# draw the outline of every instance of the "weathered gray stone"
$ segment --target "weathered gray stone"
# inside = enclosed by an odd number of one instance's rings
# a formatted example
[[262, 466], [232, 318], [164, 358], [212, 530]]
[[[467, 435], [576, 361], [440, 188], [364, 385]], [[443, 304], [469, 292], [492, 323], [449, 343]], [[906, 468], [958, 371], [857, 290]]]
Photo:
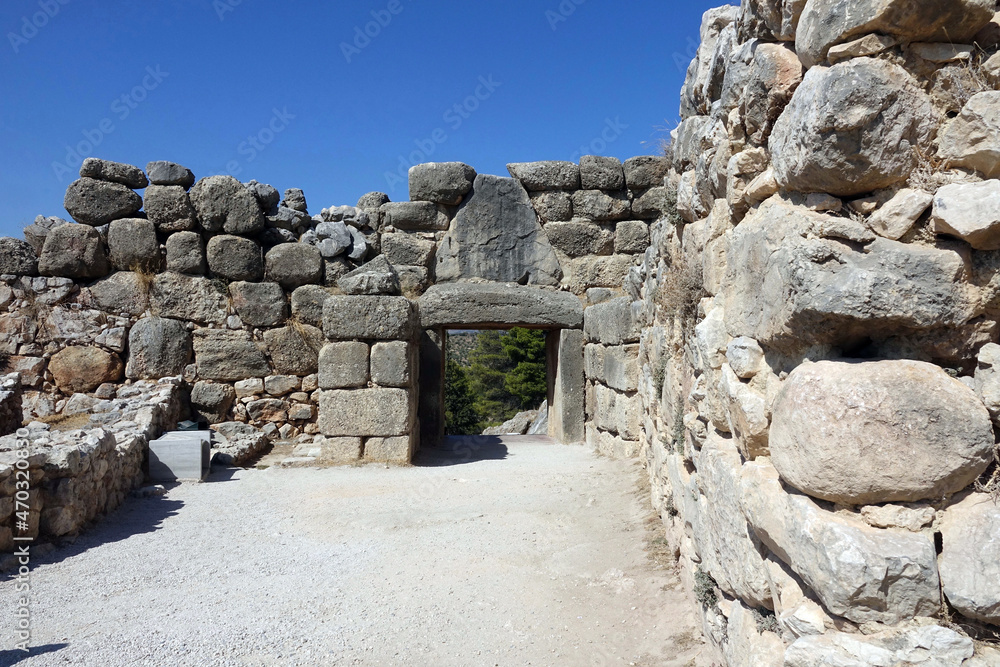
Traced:
[[144, 219], [128, 218], [112, 221], [107, 232], [107, 242], [109, 259], [113, 268], [120, 270], [136, 270], [150, 272], [156, 272], [162, 265], [160, 249], [153, 223]]
[[319, 354], [318, 384], [321, 389], [339, 389], [367, 387], [369, 378], [369, 347], [367, 343], [352, 341], [344, 341], [325, 344]]
[[212, 464], [238, 466], [247, 463], [264, 450], [269, 441], [263, 432], [252, 425], [241, 422], [227, 422], [213, 425], [213, 429], [219, 438], [219, 442], [214, 443]]
[[101, 226], [119, 218], [131, 217], [142, 208], [142, 198], [125, 185], [88, 178], [81, 178], [70, 185], [67, 190], [63, 205], [76, 222], [92, 226]]
[[287, 410], [288, 406], [286, 402], [279, 399], [267, 398], [253, 401], [246, 404], [247, 415], [252, 421], [257, 423], [262, 422], [281, 423], [288, 420]]
[[322, 277], [323, 259], [317, 247], [299, 243], [285, 243], [271, 248], [265, 256], [266, 275], [286, 289], [291, 291], [303, 285], [319, 283]]
[[606, 347], [599, 344], [586, 344], [585, 351], [586, 376], [591, 380], [595, 380], [621, 392], [632, 392], [638, 389], [639, 366], [638, 361], [639, 345], [616, 346]]
[[306, 199], [303, 190], [296, 188], [285, 189], [284, 198], [281, 205], [296, 211], [307, 213], [308, 209]]
[[337, 438], [319, 438], [311, 443], [305, 443], [296, 447], [293, 451], [294, 456], [306, 456], [316, 459], [316, 463], [329, 464], [343, 464], [357, 462], [361, 457], [363, 439], [359, 437], [339, 437]]
[[166, 161], [153, 161], [146, 164], [146, 172], [151, 184], [161, 186], [180, 186], [186, 189], [190, 188], [195, 182], [195, 178], [191, 170], [178, 164]]
[[206, 257], [209, 271], [216, 276], [230, 281], [260, 281], [264, 276], [264, 264], [261, 247], [255, 242], [249, 239], [230, 235], [219, 235], [211, 238], [208, 242], [206, 248]]
[[544, 226], [544, 233], [553, 247], [571, 257], [579, 257], [591, 255], [609, 255], [614, 251], [615, 236], [610, 230], [589, 221], [574, 220], [569, 222], [551, 222]]
[[769, 454], [769, 423], [766, 397], [746, 384], [742, 383], [729, 366], [725, 364], [720, 368], [719, 394], [723, 402], [726, 415], [726, 430], [732, 434], [741, 455], [749, 461]]
[[737, 40], [734, 22], [739, 16], [739, 7], [725, 6], [707, 10], [702, 17], [700, 33], [701, 40], [695, 57], [688, 68], [681, 96], [681, 114], [682, 120], [697, 114], [708, 115], [714, 102], [720, 99], [723, 87], [727, 62]]
[[853, 363], [826, 361], [802, 364], [785, 381], [774, 405], [770, 442], [772, 461], [785, 482], [814, 497], [846, 504], [866, 504], [939, 498], [957, 491], [972, 483], [991, 463], [994, 439], [989, 414], [973, 391], [932, 364], [906, 359]]
[[286, 375], [307, 376], [316, 373], [318, 369], [318, 356], [324, 341], [322, 331], [314, 326], [302, 324], [264, 331], [264, 340], [275, 372]]
[[584, 311], [585, 318], [584, 331], [588, 342], [610, 345], [619, 345], [639, 342], [640, 331], [638, 324], [632, 317], [631, 302], [630, 297], [620, 297], [603, 303], [591, 306]]
[[435, 328], [443, 326], [457, 326], [473, 328], [484, 326], [527, 326], [569, 328], [580, 328], [583, 323], [583, 310], [578, 298], [567, 293], [522, 286], [491, 284], [466, 284], [433, 285], [419, 300], [421, 325], [425, 328]]
[[201, 236], [195, 232], [187, 231], [170, 234], [166, 242], [166, 266], [168, 271], [184, 274], [197, 275], [203, 275], [207, 267], [205, 256], [205, 248]]
[[403, 436], [409, 433], [413, 425], [413, 413], [409, 398], [409, 392], [403, 389], [380, 389], [334, 390], [320, 392], [318, 425], [322, 434], [329, 436]]
[[346, 274], [338, 280], [338, 286], [346, 295], [385, 295], [394, 296], [400, 294], [400, 284], [398, 275], [384, 255], [380, 255], [373, 260]]
[[318, 224], [315, 231], [319, 240], [316, 245], [323, 257], [327, 259], [332, 259], [350, 250], [353, 243], [353, 238], [346, 224], [341, 221], [329, 221]]
[[942, 550], [939, 564], [944, 593], [951, 605], [963, 615], [1000, 626], [1000, 525], [1000, 508], [987, 493], [972, 493], [956, 504], [948, 507], [940, 524], [942, 539]]
[[669, 199], [671, 194], [668, 188], [660, 186], [651, 188], [635, 198], [632, 202], [631, 209], [632, 216], [641, 220], [653, 220], [670, 211], [673, 206]]
[[751, 338], [745, 337], [738, 337], [728, 343], [726, 351], [726, 360], [732, 370], [739, 378], [746, 379], [754, 377], [761, 368], [764, 358], [763, 350], [757, 342]]
[[414, 448], [414, 438], [410, 435], [405, 436], [366, 438], [364, 446], [364, 457], [365, 461], [384, 463], [406, 464], [411, 461]]
[[211, 425], [225, 421], [229, 411], [236, 397], [236, 393], [232, 386], [225, 384], [219, 384], [202, 381], [195, 384], [192, 389], [190, 401], [194, 420]]
[[476, 171], [468, 165], [458, 162], [448, 162], [444, 163], [429, 163], [417, 165], [410, 168], [408, 176], [410, 197], [411, 201], [426, 201], [448, 205], [457, 205], [472, 188], [473, 182], [476, 176]]
[[904, 69], [888, 62], [869, 58], [858, 58], [826, 68], [810, 69], [773, 128], [769, 143], [777, 182], [787, 189], [805, 192], [824, 192], [838, 196], [850, 196], [884, 188], [905, 180], [916, 164], [915, 148], [927, 149], [938, 124], [930, 98]]
[[125, 371], [129, 379], [156, 379], [181, 375], [190, 361], [192, 353], [192, 338], [184, 323], [177, 320], [158, 317], [148, 317], [139, 320], [129, 331], [129, 356]]
[[795, 38], [796, 50], [805, 67], [813, 67], [825, 59], [831, 46], [868, 33], [879, 33], [897, 36], [904, 41], [920, 41], [962, 43], [972, 38], [993, 16], [995, 5], [991, 0], [956, 0], [952, 2], [937, 0], [829, 0], [822, 2], [807, 2], [799, 20]]
[[626, 183], [629, 188], [639, 190], [663, 185], [663, 180], [669, 170], [670, 162], [663, 156], [636, 156], [625, 161], [623, 166]]
[[974, 646], [971, 639], [950, 629], [935, 625], [925, 625], [916, 627], [891, 629], [872, 635], [859, 635], [833, 631], [826, 634], [801, 637], [789, 646], [784, 655], [784, 667], [826, 667], [832, 665], [839, 667], [858, 667], [915, 665], [920, 664], [938, 667], [969, 667], [969, 663], [964, 661], [973, 656]]
[[167, 272], [156, 276], [150, 291], [150, 300], [151, 310], [157, 315], [204, 324], [212, 323], [221, 324], [225, 322], [227, 305], [225, 285], [205, 278], [188, 276], [176, 273]]
[[363, 261], [371, 248], [368, 238], [362, 233], [354, 227], [348, 227], [348, 231], [352, 238], [352, 243], [351, 247], [347, 253], [348, 258], [357, 262]]
[[902, 189], [880, 208], [868, 219], [867, 224], [874, 232], [883, 237], [892, 240], [898, 240], [906, 234], [932, 203], [934, 197], [928, 193], [920, 190]]
[[83, 278], [99, 278], [108, 274], [109, 268], [104, 242], [97, 230], [86, 225], [74, 224], [67, 224], [52, 229], [46, 237], [44, 246], [38, 262], [38, 272], [44, 276], [54, 276], [78, 279]]
[[750, 336], [766, 347], [790, 347], [820, 343], [849, 345], [866, 337], [877, 339], [912, 332], [934, 333], [962, 324], [972, 318], [974, 309], [968, 287], [962, 283], [966, 265], [958, 252], [876, 239], [861, 253], [840, 242], [807, 236], [827, 228], [834, 220], [829, 216], [791, 207], [771, 198], [735, 228], [726, 251], [728, 266], [724, 288], [726, 323], [730, 336]]
[[740, 487], [742, 509], [756, 536], [812, 589], [829, 612], [858, 623], [874, 621], [891, 625], [915, 616], [930, 616], [937, 612], [941, 603], [934, 545], [930, 537], [921, 534], [872, 528], [861, 522], [822, 509], [806, 496], [787, 492], [782, 487], [777, 471], [765, 459], [744, 463]]
[[415, 266], [399, 265], [394, 267], [399, 277], [401, 292], [408, 297], [415, 298], [422, 294], [432, 283], [429, 268], [422, 266]]
[[247, 332], [211, 329], [196, 329], [194, 333], [194, 352], [198, 375], [202, 379], [221, 381], [234, 381], [252, 377], [263, 377], [271, 374], [271, 370], [260, 344], [256, 343]]
[[284, 292], [279, 284], [271, 282], [260, 283], [240, 282], [234, 282], [229, 285], [229, 291], [232, 301], [237, 313], [244, 324], [254, 327], [277, 327], [284, 323], [288, 313], [288, 308]]
[[877, 55], [891, 48], [899, 43], [898, 38], [886, 35], [870, 34], [865, 37], [831, 47], [828, 53], [828, 60], [831, 64], [857, 57]]
[[575, 294], [584, 294], [589, 288], [602, 287], [620, 289], [626, 276], [633, 265], [633, 257], [629, 255], [615, 255], [613, 256], [589, 256], [572, 259], [564, 264], [565, 276], [563, 283]]
[[276, 188], [268, 184], [262, 184], [255, 180], [250, 181], [243, 186], [253, 195], [261, 209], [267, 216], [277, 215], [281, 196]]
[[86, 393], [92, 391], [102, 384], [118, 382], [122, 377], [123, 366], [120, 357], [94, 346], [69, 346], [53, 355], [48, 364], [48, 371], [52, 374], [56, 386], [65, 393]]
[[572, 220], [573, 214], [572, 198], [569, 193], [561, 191], [551, 191], [538, 194], [531, 197], [532, 205], [542, 222], [567, 221]]
[[938, 139], [939, 147], [938, 156], [948, 161], [949, 166], [973, 169], [988, 177], [1000, 176], [1000, 91], [988, 91], [975, 94], [963, 108], [960, 115], [943, 128]]
[[199, 222], [206, 231], [212, 233], [224, 232], [228, 234], [254, 234], [264, 229], [266, 220], [255, 198], [238, 180], [231, 176], [221, 175], [207, 177], [198, 181], [190, 191], [190, 199], [197, 213]]
[[194, 230], [198, 225], [197, 214], [184, 187], [177, 185], [162, 186], [152, 185], [145, 189], [144, 198], [144, 209], [149, 220], [156, 225], [157, 229], [162, 233], [170, 233]]
[[332, 340], [368, 339], [380, 340], [393, 339], [409, 340], [415, 332], [417, 316], [412, 303], [404, 297], [384, 296], [351, 296], [333, 295], [326, 299], [323, 308], [323, 329], [326, 337]]
[[393, 227], [397, 229], [411, 231], [431, 231], [447, 229], [448, 225], [447, 217], [440, 214], [436, 205], [432, 202], [398, 202], [382, 204], [378, 209], [383, 219], [384, 225]]
[[87, 177], [102, 181], [119, 183], [131, 189], [141, 189], [149, 185], [146, 175], [138, 167], [128, 164], [113, 162], [91, 157], [84, 160], [79, 173], [81, 177]]
[[625, 189], [625, 175], [621, 161], [613, 157], [587, 155], [580, 158], [580, 169], [581, 187], [585, 190], [611, 190], [616, 191]]
[[580, 188], [580, 167], [572, 162], [552, 161], [540, 161], [542, 162], [514, 163], [507, 165], [508, 172], [527, 190], [532, 191], [567, 190], [576, 190]]
[[642, 220], [618, 222], [615, 228], [615, 253], [622, 254], [643, 254], [649, 246], [650, 236], [648, 224]]
[[1, 237], [0, 242], [0, 274], [10, 274], [24, 276], [34, 276], [38, 274], [38, 259], [35, 249], [25, 241], [10, 237]]
[[265, 391], [272, 396], [281, 397], [299, 391], [302, 383], [301, 378], [295, 375], [274, 375], [264, 378], [264, 383]]
[[599, 222], [617, 220], [628, 217], [631, 212], [631, 207], [627, 196], [623, 193], [608, 194], [600, 190], [579, 190], [572, 193], [572, 198], [574, 215]]
[[382, 205], [390, 202], [390, 199], [386, 193], [380, 192], [371, 192], [360, 197], [357, 203], [357, 208], [364, 210], [370, 213], [372, 211], [377, 211]]
[[24, 238], [34, 249], [36, 254], [40, 256], [44, 246], [45, 239], [50, 231], [54, 228], [69, 223], [61, 218], [52, 216], [48, 217], [39, 215], [35, 218], [34, 223], [24, 228], [23, 232]]
[[793, 94], [802, 81], [803, 75], [802, 65], [793, 49], [788, 46], [779, 44], [760, 44], [754, 51], [753, 59], [749, 69], [745, 90], [742, 100], [742, 108], [745, 130], [751, 143], [758, 146], [765, 145], [775, 122], [791, 99]]
[[317, 285], [305, 285], [295, 290], [291, 296], [291, 311], [293, 316], [301, 322], [314, 326], [322, 327], [323, 305], [330, 293], [328, 289]]
[[98, 307], [105, 312], [116, 315], [124, 313], [134, 316], [141, 315], [147, 308], [149, 304], [149, 286], [141, 280], [137, 274], [130, 271], [122, 271], [113, 274], [91, 285], [89, 289]]
[[751, 37], [758, 37], [765, 40], [788, 41], [794, 41], [798, 22], [806, 0], [749, 0], [742, 3], [738, 26], [740, 41], [746, 41]]
[[933, 207], [931, 222], [936, 233], [955, 236], [965, 241], [978, 250], [1000, 250], [1000, 180], [994, 179], [976, 183], [956, 183], [941, 187], [933, 198]]
[[377, 342], [371, 347], [370, 372], [372, 382], [379, 386], [390, 387], [409, 387], [414, 381], [413, 362], [414, 356], [412, 346], [406, 341]]
[[397, 266], [401, 265], [430, 267], [433, 263], [436, 248], [436, 244], [432, 241], [419, 238], [411, 234], [399, 233], [382, 234], [381, 241], [383, 254], [390, 264]]
[[971, 60], [975, 46], [968, 44], [955, 44], [938, 42], [932, 43], [914, 43], [909, 44], [909, 51], [918, 57], [931, 62], [939, 64]]
[[438, 249], [436, 276], [439, 281], [447, 282], [471, 278], [480, 278], [500, 282], [515, 282], [531, 284], [557, 285], [562, 273], [554, 251], [545, 236], [526, 192], [515, 180], [480, 174], [476, 178], [472, 195], [466, 199]]

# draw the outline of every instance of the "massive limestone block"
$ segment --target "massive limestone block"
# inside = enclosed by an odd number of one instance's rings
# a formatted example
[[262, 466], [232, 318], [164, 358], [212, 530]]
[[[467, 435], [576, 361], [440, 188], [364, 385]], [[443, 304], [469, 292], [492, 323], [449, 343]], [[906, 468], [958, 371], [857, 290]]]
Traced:
[[194, 353], [199, 379], [222, 381], [234, 381], [257, 377], [264, 377], [272, 374], [261, 345], [254, 341], [248, 332], [240, 331], [205, 329], [197, 329], [194, 333]]
[[551, 222], [544, 226], [544, 231], [549, 241], [553, 247], [571, 257], [581, 257], [591, 255], [610, 255], [614, 250], [615, 235], [608, 229], [592, 222], [583, 220], [574, 220], [566, 222]]
[[583, 323], [583, 309], [578, 298], [564, 292], [512, 285], [463, 283], [431, 286], [419, 301], [421, 326], [428, 328], [447, 326], [477, 327], [484, 326], [528, 326], [570, 328], [580, 328]]
[[160, 249], [153, 223], [145, 219], [128, 218], [111, 221], [107, 235], [107, 241], [109, 258], [113, 267], [120, 270], [134, 270], [156, 271], [161, 265]]
[[587, 344], [584, 353], [586, 377], [595, 380], [621, 392], [630, 392], [638, 390], [639, 365], [638, 360], [639, 345], [630, 345], [606, 347], [598, 344]]
[[319, 414], [318, 423], [321, 433], [328, 436], [403, 436], [409, 433], [413, 425], [413, 413], [408, 390], [394, 388], [342, 390], [321, 391], [319, 399]]
[[582, 295], [589, 289], [595, 287], [620, 289], [626, 276], [633, 265], [633, 255], [613, 255], [611, 256], [585, 256], [569, 260], [564, 264], [565, 276], [562, 283], [575, 294]]
[[380, 295], [399, 296], [401, 289], [399, 275], [383, 254], [341, 277], [337, 282], [338, 287], [347, 295]]
[[579, 217], [600, 222], [617, 220], [629, 217], [631, 210], [630, 203], [625, 193], [608, 194], [600, 190], [579, 190], [572, 193], [572, 203], [574, 214]]
[[805, 66], [809, 68], [822, 62], [832, 46], [872, 32], [897, 36], [904, 41], [965, 43], [990, 21], [995, 10], [995, 3], [990, 0], [812, 0], [806, 3], [799, 20], [795, 38], [796, 50]]
[[125, 371], [129, 379], [156, 379], [181, 375], [191, 359], [192, 349], [191, 335], [182, 321], [157, 317], [150, 317], [139, 320], [129, 331], [129, 356]]
[[870, 58], [858, 58], [826, 68], [819, 67], [809, 70], [774, 126], [769, 142], [777, 182], [786, 189], [805, 192], [823, 192], [839, 196], [850, 196], [888, 187], [906, 179], [916, 164], [915, 148], [927, 149], [938, 122], [929, 97], [909, 74], [898, 65]]
[[625, 188], [625, 176], [622, 163], [618, 158], [588, 155], [580, 158], [580, 166], [581, 185], [583, 189], [608, 190], [621, 190]]
[[176, 185], [188, 189], [194, 184], [195, 180], [194, 176], [190, 169], [178, 164], [166, 161], [153, 161], [146, 164], [146, 172], [150, 181], [153, 185], [166, 186]]
[[64, 201], [64, 207], [76, 222], [92, 226], [101, 226], [119, 218], [131, 217], [142, 208], [142, 198], [127, 186], [118, 183], [96, 180], [85, 176], [68, 186]]
[[769, 422], [765, 397], [746, 384], [742, 383], [731, 368], [726, 364], [722, 365], [719, 393], [725, 402], [729, 432], [733, 434], [740, 452], [746, 458], [752, 460], [759, 456], [767, 456], [769, 452]]
[[285, 243], [272, 247], [265, 256], [266, 273], [268, 277], [290, 291], [307, 284], [315, 284], [319, 282], [322, 276], [323, 266], [323, 259], [317, 247], [301, 243]]
[[264, 264], [261, 247], [255, 242], [249, 239], [231, 235], [213, 236], [206, 245], [206, 257], [209, 270], [215, 275], [226, 280], [239, 281], [260, 281], [264, 275]]
[[91, 285], [88, 289], [98, 308], [110, 314], [119, 315], [123, 313], [134, 316], [140, 315], [147, 309], [149, 302], [148, 288], [144, 286], [137, 274], [130, 271], [122, 271], [113, 274]]
[[938, 155], [948, 161], [949, 165], [973, 169], [989, 177], [1000, 176], [1000, 91], [988, 91], [974, 95], [963, 108], [960, 115], [952, 121], [942, 130], [938, 139], [939, 147]]
[[102, 384], [110, 382], [116, 382], [121, 379], [123, 367], [119, 357], [100, 348], [92, 346], [70, 346], [52, 356], [49, 362], [48, 369], [60, 390], [67, 393], [84, 393], [92, 391]]
[[458, 205], [466, 194], [471, 190], [477, 172], [470, 166], [460, 162], [448, 162], [444, 163], [427, 163], [411, 167], [408, 174], [410, 198], [413, 201], [428, 201], [448, 205]]
[[663, 185], [663, 180], [669, 170], [670, 164], [669, 160], [661, 156], [642, 155], [627, 159], [623, 164], [624, 173], [627, 186], [633, 190], [642, 190]]
[[91, 157], [84, 160], [79, 173], [81, 177], [88, 177], [98, 180], [119, 183], [133, 189], [143, 189], [150, 183], [140, 168], [129, 164], [113, 162]]
[[274, 327], [279, 326], [286, 320], [288, 308], [284, 292], [279, 284], [271, 282], [262, 283], [234, 282], [229, 285], [229, 291], [233, 305], [242, 322], [247, 325], [254, 327]]
[[743, 2], [737, 28], [741, 43], [755, 36], [768, 41], [772, 40], [784, 42], [795, 40], [797, 26], [807, 0], [748, 0]]
[[1000, 508], [988, 494], [973, 493], [960, 502], [948, 508], [940, 525], [942, 536], [942, 551], [939, 564], [944, 593], [951, 605], [963, 615], [1000, 626]]
[[342, 389], [366, 387], [369, 381], [370, 351], [367, 343], [356, 341], [340, 341], [324, 345], [319, 354], [318, 384], [321, 389]]
[[826, 634], [801, 637], [789, 646], [785, 653], [784, 667], [859, 667], [916, 665], [921, 664], [930, 667], [969, 667], [971, 663], [963, 662], [973, 656], [974, 646], [971, 639], [950, 629], [935, 625], [927, 625], [918, 627], [891, 629], [872, 635], [849, 634], [833, 631]]
[[304, 324], [268, 330], [264, 333], [264, 339], [269, 356], [276, 373], [294, 376], [306, 376], [316, 373], [318, 369], [318, 356], [323, 343], [323, 333], [319, 328]]
[[109, 265], [104, 242], [97, 230], [86, 225], [66, 224], [51, 230], [46, 237], [42, 252], [38, 263], [38, 272], [44, 276], [53, 276], [78, 279], [84, 278], [99, 278], [109, 274]]
[[873, 621], [890, 624], [916, 616], [931, 616], [940, 609], [939, 581], [934, 544], [929, 536], [907, 532], [873, 528], [863, 523], [822, 509], [806, 496], [784, 491], [776, 470], [766, 460], [744, 463], [740, 484], [741, 504], [744, 515], [761, 541], [809, 585], [829, 612], [858, 623]]
[[578, 165], [571, 162], [557, 161], [541, 161], [537, 162], [508, 164], [507, 168], [512, 177], [521, 183], [524, 189], [534, 192], [539, 191], [562, 190], [576, 190], [580, 188], [580, 169]]
[[733, 441], [724, 438], [711, 430], [698, 456], [699, 487], [707, 500], [701, 517], [712, 536], [712, 554], [700, 554], [708, 565], [710, 573], [724, 592], [756, 606], [774, 608], [763, 556], [764, 547], [749, 527], [740, 509], [740, 481], [742, 461]]
[[750, 336], [766, 347], [790, 348], [817, 343], [848, 345], [867, 338], [875, 340], [917, 331], [930, 339], [973, 318], [975, 300], [965, 279], [965, 262], [958, 252], [877, 239], [860, 251], [834, 237], [854, 234], [842, 226], [844, 220], [786, 205], [773, 197], [732, 231], [726, 252], [728, 264], [724, 289], [726, 326], [731, 336]]
[[584, 331], [588, 342], [609, 345], [619, 345], [639, 342], [640, 332], [639, 325], [632, 316], [631, 301], [630, 297], [620, 297], [603, 303], [591, 306], [584, 311], [585, 318]]
[[225, 322], [227, 313], [227, 301], [224, 286], [205, 278], [187, 276], [178, 273], [166, 272], [156, 276], [150, 291], [150, 305], [153, 313], [161, 316], [203, 324], [221, 324]]
[[734, 23], [739, 15], [739, 7], [725, 6], [707, 10], [703, 15], [700, 32], [700, 42], [697, 54], [688, 68], [684, 85], [682, 90], [680, 111], [682, 119], [699, 114], [707, 115], [711, 108], [712, 102], [720, 98], [728, 58], [737, 41]]
[[219, 175], [200, 179], [190, 191], [190, 199], [197, 213], [199, 222], [206, 231], [211, 233], [242, 234], [253, 234], [264, 229], [266, 220], [253, 195], [236, 179], [231, 176]]
[[28, 242], [10, 237], [1, 237], [0, 242], [0, 274], [8, 274], [26, 276], [35, 276], [38, 272], [38, 258], [34, 249]]
[[194, 230], [198, 225], [196, 212], [184, 187], [177, 185], [162, 186], [153, 185], [145, 189], [144, 196], [144, 208], [148, 218], [157, 228], [162, 233], [170, 233]]
[[954, 236], [962, 239], [978, 250], [1000, 250], [1000, 180], [994, 179], [976, 183], [959, 183], [947, 185], [939, 189], [933, 200], [931, 222], [936, 233]]
[[326, 337], [332, 340], [370, 339], [379, 340], [408, 340], [413, 336], [417, 322], [417, 316], [412, 303], [404, 297], [384, 296], [357, 296], [335, 295], [327, 297], [323, 306], [323, 329]]
[[203, 275], [207, 267], [205, 256], [205, 248], [201, 235], [190, 231], [172, 233], [166, 240], [166, 263], [167, 271], [195, 275]]
[[430, 267], [433, 262], [436, 245], [433, 241], [421, 239], [411, 234], [401, 233], [388, 233], [381, 236], [381, 246], [384, 257], [394, 266], [415, 266]]
[[232, 386], [225, 384], [219, 384], [202, 381], [196, 383], [192, 389], [190, 399], [193, 416], [197, 421], [202, 421], [208, 424], [216, 424], [224, 421], [236, 397], [236, 393]]
[[524, 284], [558, 285], [562, 273], [554, 251], [543, 231], [526, 192], [516, 180], [480, 174], [476, 178], [472, 194], [466, 199], [438, 249], [436, 276], [441, 283], [473, 278], [480, 278], [500, 282], [518, 282]]
[[409, 387], [413, 379], [414, 352], [415, 347], [405, 341], [388, 341], [374, 344], [371, 350], [370, 369], [372, 382], [380, 386], [389, 387]]
[[378, 209], [379, 214], [383, 217], [385, 226], [390, 226], [398, 229], [412, 231], [431, 231], [448, 229], [449, 223], [447, 216], [440, 214], [436, 205], [432, 202], [419, 201], [417, 202], [388, 202], [381, 205]]
[[854, 505], [939, 498], [958, 491], [973, 482], [991, 463], [994, 438], [989, 413], [973, 391], [935, 365], [911, 360], [885, 360], [855, 363], [827, 361], [801, 364], [786, 380], [774, 404], [770, 440], [772, 462], [786, 483], [816, 498]]
[[765, 145], [775, 122], [791, 99], [795, 91], [802, 81], [803, 75], [802, 65], [794, 51], [786, 45], [772, 44], [760, 44], [755, 50], [749, 69], [742, 100], [742, 109], [746, 134], [753, 144], [759, 146]]
[[322, 327], [323, 307], [326, 300], [331, 294], [328, 289], [317, 285], [305, 285], [295, 290], [291, 295], [291, 311], [293, 316], [303, 323], [318, 327]]

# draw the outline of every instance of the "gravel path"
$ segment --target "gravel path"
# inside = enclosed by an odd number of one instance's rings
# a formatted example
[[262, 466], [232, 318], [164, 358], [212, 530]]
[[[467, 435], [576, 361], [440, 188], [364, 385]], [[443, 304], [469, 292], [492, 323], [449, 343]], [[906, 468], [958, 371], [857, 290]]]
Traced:
[[133, 499], [71, 545], [34, 560], [31, 574], [33, 651], [29, 657], [14, 651], [14, 581], [0, 581], [0, 664], [41, 665], [404, 665], [408, 666], [549, 665], [695, 665], [701, 645], [690, 608], [674, 573], [654, 565], [646, 551], [649, 510], [639, 484], [639, 464], [601, 459], [585, 448], [554, 445], [535, 438], [477, 447], [473, 456], [425, 456], [421, 466], [405, 468], [364, 467], [215, 471], [207, 483], [176, 486], [163, 497]]

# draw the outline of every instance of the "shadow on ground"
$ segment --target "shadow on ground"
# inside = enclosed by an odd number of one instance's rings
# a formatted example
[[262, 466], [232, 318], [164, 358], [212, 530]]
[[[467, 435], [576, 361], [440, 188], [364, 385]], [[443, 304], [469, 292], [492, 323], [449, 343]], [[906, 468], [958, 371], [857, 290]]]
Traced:
[[19, 650], [8, 650], [0, 651], [0, 667], [7, 667], [15, 665], [28, 658], [58, 651], [69, 646], [66, 642], [57, 644], [49, 644], [41, 646], [30, 646], [27, 652]]
[[479, 436], [449, 436], [445, 438], [435, 446], [421, 449], [414, 459], [413, 465], [419, 467], [436, 467], [462, 465], [487, 460], [505, 460], [508, 456], [509, 452], [503, 438], [496, 436]]

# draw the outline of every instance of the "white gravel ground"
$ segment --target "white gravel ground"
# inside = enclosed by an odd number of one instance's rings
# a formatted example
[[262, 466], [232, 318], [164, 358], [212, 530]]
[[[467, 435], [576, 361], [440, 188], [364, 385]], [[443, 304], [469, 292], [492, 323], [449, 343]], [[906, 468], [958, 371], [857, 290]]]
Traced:
[[70, 545], [35, 560], [31, 574], [32, 654], [14, 651], [15, 583], [6, 576], [0, 584], [0, 665], [124, 665], [403, 665], [407, 666], [580, 665], [693, 665], [701, 647], [692, 613], [674, 573], [654, 566], [646, 553], [648, 503], [639, 490], [639, 464], [606, 460], [581, 447], [552, 445], [536, 438], [478, 447], [472, 461], [449, 456], [425, 457], [423, 466], [387, 469], [382, 466], [216, 471], [207, 483], [175, 486], [163, 497], [133, 499]]

